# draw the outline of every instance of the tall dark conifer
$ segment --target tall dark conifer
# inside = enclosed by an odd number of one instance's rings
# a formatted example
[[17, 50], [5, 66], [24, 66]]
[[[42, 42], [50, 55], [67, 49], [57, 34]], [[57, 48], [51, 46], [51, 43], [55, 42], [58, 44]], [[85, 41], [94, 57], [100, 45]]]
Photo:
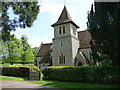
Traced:
[[91, 10], [89, 14], [88, 15], [88, 24], [87, 22], [88, 28], [89, 30], [95, 43], [93, 44], [92, 42], [92, 48], [94, 60], [103, 61], [105, 60], [112, 61], [112, 65], [117, 66], [119, 66], [120, 65], [119, 54], [120, 46], [119, 48], [120, 44], [119, 42], [120, 38], [119, 40], [120, 33], [119, 29], [120, 23], [120, 13], [119, 15], [120, 9], [120, 2], [95, 2], [94, 5], [95, 9], [94, 10], [92, 5]]

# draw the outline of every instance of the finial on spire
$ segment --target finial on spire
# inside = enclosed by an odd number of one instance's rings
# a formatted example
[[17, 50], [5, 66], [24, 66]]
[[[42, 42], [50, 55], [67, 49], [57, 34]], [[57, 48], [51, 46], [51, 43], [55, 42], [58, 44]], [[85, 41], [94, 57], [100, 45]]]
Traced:
[[64, 1], [64, 7], [65, 5], [65, 0]]

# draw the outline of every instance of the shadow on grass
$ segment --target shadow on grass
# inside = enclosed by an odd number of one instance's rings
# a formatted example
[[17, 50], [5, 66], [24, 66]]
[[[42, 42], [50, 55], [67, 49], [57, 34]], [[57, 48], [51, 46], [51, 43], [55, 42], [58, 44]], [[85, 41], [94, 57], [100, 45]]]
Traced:
[[102, 89], [106, 88], [110, 89], [108, 88], [120, 88], [120, 86], [116, 85], [105, 85], [95, 84], [83, 83], [69, 82], [65, 82], [51, 81], [36, 81], [35, 80], [36, 84], [41, 84], [45, 86], [55, 87], [56, 88], [69, 89], [81, 89], [94, 88], [102, 88]]
[[[48, 89], [53, 90], [58, 90], [59, 87], [59, 90], [70, 89], [71, 90], [76, 89], [74, 90], [78, 89], [77, 90], [85, 89], [89, 88], [87, 89], [92, 88], [99, 88], [103, 89], [106, 88], [104, 89], [116, 88], [120, 88], [120, 86], [118, 85], [105, 85], [95, 84], [83, 83], [69, 82], [65, 82], [51, 81], [40, 80], [38, 81], [31, 81], [27, 80], [27, 82], [25, 79], [25, 82], [32, 83], [40, 85], [40, 87], [36, 88], [33, 89], [36, 90], [40, 90], [38, 89], [42, 90], [40, 89], [45, 90], [50, 90]], [[24, 79], [22, 78], [12, 77], [4, 76], [0, 76], [1, 79], [6, 80], [11, 80], [20, 81], [24, 82]], [[41, 87], [42, 84], [44, 88]], [[1, 90], [5, 90], [7, 89], [3, 89]], [[47, 85], [47, 89], [46, 87]], [[7, 90], [9, 90], [8, 88]], [[16, 90], [15, 88], [14, 90]], [[55, 88], [52, 88], [53, 87]], [[60, 89], [61, 88], [63, 89]]]

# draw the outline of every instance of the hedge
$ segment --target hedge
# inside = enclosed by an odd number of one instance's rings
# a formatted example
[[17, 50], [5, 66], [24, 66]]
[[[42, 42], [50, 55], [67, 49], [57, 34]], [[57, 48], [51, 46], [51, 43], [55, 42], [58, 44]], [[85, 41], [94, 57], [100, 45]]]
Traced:
[[88, 66], [84, 67], [86, 66], [78, 67], [70, 67], [66, 66], [68, 67], [63, 66], [65, 67], [59, 66], [61, 67], [57, 66], [53, 66], [55, 67], [49, 67], [45, 68], [42, 72], [43, 74], [43, 79], [46, 80], [50, 80], [61, 81], [70, 82], [68, 81], [73, 82], [88, 83], [103, 84], [120, 84], [120, 69], [116, 67], [99, 67], [95, 66], [97, 67], [90, 66], [86, 67]]
[[2, 70], [2, 75], [11, 76], [21, 77], [26, 79], [29, 80], [40, 80], [40, 71], [38, 67], [34, 66], [2, 66], [4, 67], [0, 67]]

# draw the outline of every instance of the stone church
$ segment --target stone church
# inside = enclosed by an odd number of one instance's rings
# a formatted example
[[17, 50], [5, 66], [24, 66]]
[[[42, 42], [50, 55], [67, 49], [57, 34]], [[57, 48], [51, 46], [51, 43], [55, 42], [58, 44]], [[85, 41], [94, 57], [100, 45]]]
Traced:
[[52, 41], [52, 43], [47, 43], [45, 44], [41, 43], [41, 44], [35, 56], [36, 56], [36, 61], [35, 61], [37, 66], [41, 68], [49, 66], [92, 66], [93, 64], [93, 62], [91, 54], [91, 48], [90, 43], [92, 40], [91, 36], [89, 32], [89, 31], [86, 30], [80, 31], [78, 33], [77, 28], [79, 28], [79, 26], [74, 23], [70, 15], [67, 10], [66, 6], [64, 6], [64, 8], [57, 22], [50, 26], [52, 26], [54, 30], [54, 37]]

